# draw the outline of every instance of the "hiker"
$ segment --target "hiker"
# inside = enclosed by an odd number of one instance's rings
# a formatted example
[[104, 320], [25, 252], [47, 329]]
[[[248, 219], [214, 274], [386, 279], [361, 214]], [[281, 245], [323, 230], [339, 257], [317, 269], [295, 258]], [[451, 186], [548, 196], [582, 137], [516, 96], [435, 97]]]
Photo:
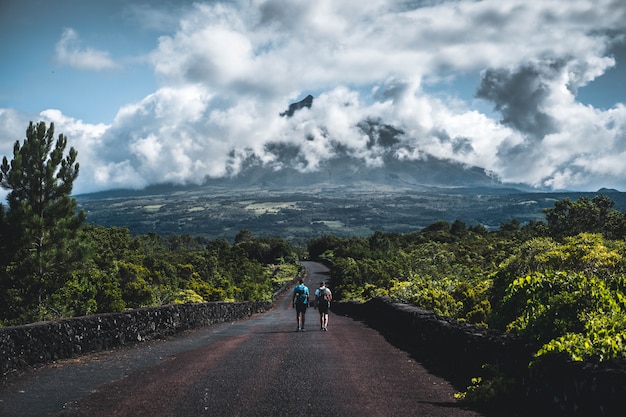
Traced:
[[332, 299], [332, 293], [330, 289], [326, 287], [325, 282], [321, 282], [319, 288], [315, 292], [315, 300], [320, 316], [320, 322], [321, 330], [327, 331], [328, 321], [328, 315], [330, 307], [330, 302]]
[[297, 330], [295, 331], [305, 331], [304, 324], [305, 326], [305, 317], [307, 306], [308, 308], [309, 291], [308, 287], [304, 285], [304, 280], [305, 279], [301, 278], [298, 285], [294, 288], [292, 300], [292, 308], [296, 308]]

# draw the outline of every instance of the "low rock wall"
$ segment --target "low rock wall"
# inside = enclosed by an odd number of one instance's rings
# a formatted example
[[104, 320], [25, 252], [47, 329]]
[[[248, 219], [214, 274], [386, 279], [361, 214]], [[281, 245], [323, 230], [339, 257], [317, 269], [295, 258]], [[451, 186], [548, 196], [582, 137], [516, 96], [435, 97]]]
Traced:
[[103, 314], [4, 328], [0, 328], [0, 372], [4, 375], [10, 372], [62, 359], [71, 358], [85, 353], [99, 351], [164, 337], [186, 330], [223, 322], [235, 321], [270, 309], [273, 304], [269, 302], [242, 302], [238, 303], [212, 302], [212, 303], [172, 305], [132, 310], [123, 313]]
[[470, 384], [470, 378], [485, 375], [483, 364], [491, 364], [506, 376], [514, 379], [519, 390], [509, 407], [523, 407], [532, 415], [566, 416], [571, 417], [623, 416], [626, 393], [626, 363], [622, 361], [598, 364], [571, 362], [558, 357], [537, 367], [529, 368], [528, 364], [539, 346], [502, 333], [440, 317], [432, 312], [403, 304], [392, 303], [387, 298], [378, 298], [365, 303], [333, 303], [333, 313], [346, 315], [362, 320], [410, 353], [432, 370], [441, 374], [461, 388]]

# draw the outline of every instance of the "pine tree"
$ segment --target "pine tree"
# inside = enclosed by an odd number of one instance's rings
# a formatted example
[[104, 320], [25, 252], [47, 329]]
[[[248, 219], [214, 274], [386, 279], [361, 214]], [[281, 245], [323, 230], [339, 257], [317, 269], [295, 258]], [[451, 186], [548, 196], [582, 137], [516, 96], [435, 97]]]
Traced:
[[7, 197], [8, 209], [0, 208], [0, 222], [4, 254], [0, 259], [0, 287], [1, 318], [11, 323], [41, 319], [47, 296], [61, 287], [68, 275], [68, 267], [76, 253], [73, 249], [73, 240], [86, 217], [83, 211], [77, 213], [76, 199], [70, 197], [74, 180], [78, 177], [79, 165], [76, 161], [77, 153], [73, 147], [64, 156], [68, 138], [61, 133], [54, 142], [54, 123], [48, 129], [43, 121], [35, 125], [31, 122], [26, 132], [26, 138], [21, 145], [19, 141], [15, 142], [11, 164], [4, 156], [0, 170], [0, 186], [10, 191]]

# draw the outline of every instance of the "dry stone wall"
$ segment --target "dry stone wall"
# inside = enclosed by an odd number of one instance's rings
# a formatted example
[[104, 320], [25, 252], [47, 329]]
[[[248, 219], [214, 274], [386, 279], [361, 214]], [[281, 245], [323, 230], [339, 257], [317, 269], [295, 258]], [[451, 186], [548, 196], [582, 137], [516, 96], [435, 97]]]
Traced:
[[530, 415], [540, 415], [578, 417], [625, 416], [624, 400], [626, 396], [626, 361], [619, 361], [596, 364], [568, 361], [560, 357], [555, 357], [548, 363], [543, 363], [541, 367], [530, 369], [528, 365], [539, 346], [504, 334], [437, 316], [433, 312], [402, 304], [392, 303], [388, 298], [378, 298], [365, 303], [334, 303], [332, 309], [334, 313], [347, 315], [362, 320], [394, 342], [400, 344], [428, 367], [445, 376], [460, 387], [469, 385], [470, 378], [484, 375], [483, 364], [491, 364], [505, 375], [515, 380], [519, 391], [515, 393], [516, 403], [507, 404], [507, 408], [519, 406], [526, 408]]
[[62, 359], [75, 357], [85, 353], [100, 351], [173, 335], [182, 331], [222, 322], [234, 321], [269, 310], [273, 304], [269, 302], [244, 302], [236, 303], [212, 302], [199, 304], [172, 305], [132, 310], [123, 313], [103, 314], [3, 328], [0, 329], [0, 371], [4, 375], [10, 372]]
[[[529, 369], [527, 365], [538, 346], [500, 333], [440, 317], [429, 311], [379, 298], [365, 303], [333, 303], [332, 311], [362, 320], [396, 343], [401, 344], [428, 367], [441, 373], [460, 387], [466, 385], [471, 377], [481, 375], [484, 364], [491, 364], [519, 382], [521, 399], [545, 415], [556, 416], [622, 416], [624, 412], [623, 402], [626, 397], [626, 363], [622, 361], [598, 364], [568, 362], [558, 359], [546, 364], [538, 371]], [[173, 335], [182, 331], [222, 322], [234, 321], [269, 310], [273, 304], [269, 302], [228, 303], [216, 302], [212, 303], [177, 305], [139, 309], [117, 314], [103, 314], [0, 329], [0, 370], [3, 374], [49, 362]]]

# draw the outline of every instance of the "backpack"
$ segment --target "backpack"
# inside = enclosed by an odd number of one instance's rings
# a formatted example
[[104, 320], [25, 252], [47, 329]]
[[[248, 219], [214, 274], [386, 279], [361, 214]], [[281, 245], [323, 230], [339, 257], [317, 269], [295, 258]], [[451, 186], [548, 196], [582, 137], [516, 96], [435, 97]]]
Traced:
[[296, 290], [296, 303], [299, 304], [306, 304], [308, 300], [308, 295], [305, 289], [305, 287], [299, 285]]
[[329, 294], [327, 289], [325, 288], [320, 288], [318, 293], [317, 300], [317, 304], [320, 305], [328, 305], [329, 301]]

